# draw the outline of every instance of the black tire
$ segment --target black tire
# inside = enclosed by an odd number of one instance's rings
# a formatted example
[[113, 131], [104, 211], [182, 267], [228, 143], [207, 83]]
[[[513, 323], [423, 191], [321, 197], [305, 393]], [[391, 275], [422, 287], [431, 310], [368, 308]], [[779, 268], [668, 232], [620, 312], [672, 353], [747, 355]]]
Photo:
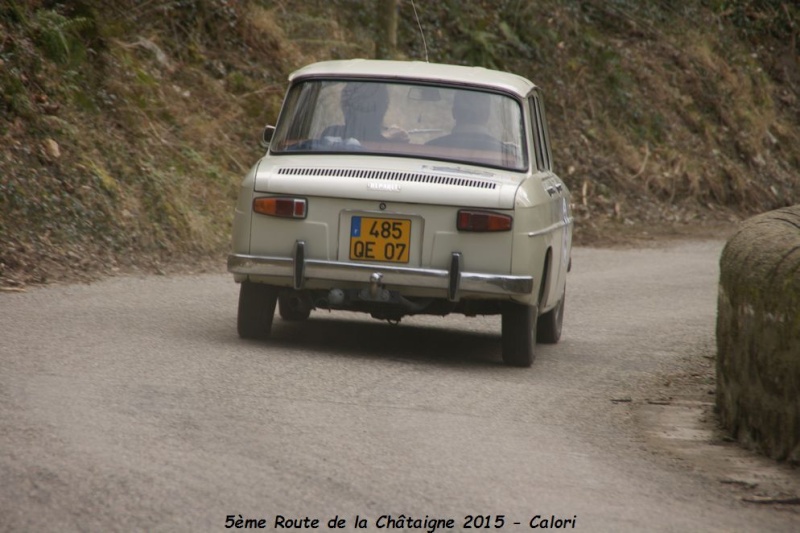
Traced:
[[531, 306], [509, 302], [504, 305], [502, 312], [502, 357], [505, 364], [518, 367], [530, 367], [535, 359], [536, 330], [538, 309], [536, 305]]
[[237, 321], [237, 328], [239, 336], [246, 339], [266, 339], [270, 337], [277, 299], [277, 288], [268, 285], [246, 281], [241, 283], [240, 288]]
[[558, 304], [552, 309], [539, 317], [537, 325], [537, 341], [546, 344], [554, 344], [558, 343], [561, 337], [565, 305], [565, 290]]
[[281, 293], [278, 298], [278, 305], [279, 313], [282, 319], [288, 321], [303, 321], [309, 318], [311, 311], [310, 307], [301, 299], [290, 293]]

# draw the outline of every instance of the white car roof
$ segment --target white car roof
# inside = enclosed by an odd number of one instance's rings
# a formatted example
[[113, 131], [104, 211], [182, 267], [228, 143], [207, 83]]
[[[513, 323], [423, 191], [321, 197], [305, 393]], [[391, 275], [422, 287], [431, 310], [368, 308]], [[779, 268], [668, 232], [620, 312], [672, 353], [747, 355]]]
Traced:
[[491, 88], [506, 91], [525, 98], [536, 85], [525, 78], [510, 73], [478, 67], [440, 64], [417, 61], [403, 61], [356, 59], [318, 62], [304, 67], [292, 73], [289, 77], [289, 81], [309, 77], [362, 78], [374, 78], [436, 82]]

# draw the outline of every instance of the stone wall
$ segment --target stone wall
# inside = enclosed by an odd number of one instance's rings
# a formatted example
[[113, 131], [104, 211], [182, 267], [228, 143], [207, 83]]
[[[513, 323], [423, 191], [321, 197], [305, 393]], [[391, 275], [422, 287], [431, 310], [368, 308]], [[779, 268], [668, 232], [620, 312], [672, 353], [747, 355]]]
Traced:
[[724, 248], [720, 261], [720, 280], [717, 325], [717, 386], [716, 403], [723, 425], [743, 444], [776, 459], [800, 463], [800, 205], [763, 214], [745, 221]]

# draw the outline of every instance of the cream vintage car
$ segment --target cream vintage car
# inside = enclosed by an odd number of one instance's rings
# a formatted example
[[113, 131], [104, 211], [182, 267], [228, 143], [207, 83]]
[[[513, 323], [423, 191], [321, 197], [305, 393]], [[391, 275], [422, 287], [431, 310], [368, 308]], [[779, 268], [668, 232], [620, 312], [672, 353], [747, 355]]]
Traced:
[[479, 68], [415, 62], [365, 60], [319, 62], [293, 72], [276, 127], [266, 127], [262, 142], [269, 149], [242, 181], [234, 219], [232, 252], [227, 267], [239, 284], [238, 331], [242, 338], [269, 338], [277, 305], [282, 320], [304, 321], [314, 309], [337, 309], [364, 312], [379, 320], [398, 321], [407, 315], [501, 315], [502, 361], [513, 366], [531, 366], [536, 342], [555, 343], [561, 337], [567, 272], [571, 261], [572, 220], [569, 190], [553, 171], [547, 124], [540, 90], [528, 80], [513, 74]]

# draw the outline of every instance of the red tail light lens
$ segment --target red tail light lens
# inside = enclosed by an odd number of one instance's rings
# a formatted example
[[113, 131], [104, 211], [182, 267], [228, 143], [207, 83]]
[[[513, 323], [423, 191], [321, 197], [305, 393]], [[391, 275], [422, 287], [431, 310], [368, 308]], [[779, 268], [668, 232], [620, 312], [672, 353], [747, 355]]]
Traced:
[[459, 210], [457, 217], [457, 229], [461, 231], [482, 232], [487, 232], [510, 231], [512, 227], [512, 216], [485, 211], [463, 210]]
[[306, 199], [285, 197], [263, 197], [254, 199], [253, 204], [253, 208], [254, 212], [266, 215], [287, 218], [295, 218], [302, 219], [306, 217], [307, 207]]

